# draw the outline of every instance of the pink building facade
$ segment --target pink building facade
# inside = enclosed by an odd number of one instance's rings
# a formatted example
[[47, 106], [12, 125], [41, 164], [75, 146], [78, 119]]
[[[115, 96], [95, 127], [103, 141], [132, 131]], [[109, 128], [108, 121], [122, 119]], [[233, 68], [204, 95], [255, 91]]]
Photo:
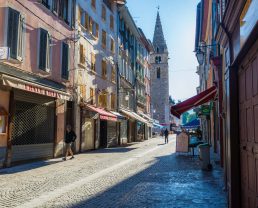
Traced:
[[74, 47], [75, 42], [73, 29], [74, 15], [74, 7], [71, 1], [66, 0], [62, 1], [39, 1], [35, 0], [29, 1], [15, 0], [0, 0], [0, 23], [2, 27], [0, 34], [0, 147], [0, 166], [9, 166], [13, 163], [31, 159], [48, 158], [52, 158], [58, 156], [62, 153], [63, 142], [66, 124], [73, 124], [73, 106], [72, 97], [73, 91]]

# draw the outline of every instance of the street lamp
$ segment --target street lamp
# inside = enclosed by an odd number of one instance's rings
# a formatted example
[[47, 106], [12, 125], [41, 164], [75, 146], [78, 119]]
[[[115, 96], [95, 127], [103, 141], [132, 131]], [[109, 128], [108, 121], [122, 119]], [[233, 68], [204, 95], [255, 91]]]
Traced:
[[199, 45], [196, 51], [195, 50], [197, 60], [199, 64], [199, 65], [203, 65], [205, 59], [206, 53], [206, 48], [210, 48], [210, 49], [215, 46], [218, 47], [220, 46], [217, 44], [206, 45], [205, 42], [202, 42], [201, 45]]
[[204, 59], [205, 53], [199, 49], [200, 50], [196, 51], [196, 57], [199, 64], [199, 65], [203, 65], [204, 61]]

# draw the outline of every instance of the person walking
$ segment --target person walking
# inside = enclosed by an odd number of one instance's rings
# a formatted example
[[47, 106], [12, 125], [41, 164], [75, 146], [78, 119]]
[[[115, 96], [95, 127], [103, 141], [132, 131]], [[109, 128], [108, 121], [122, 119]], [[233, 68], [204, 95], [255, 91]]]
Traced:
[[167, 127], [165, 131], [164, 130], [165, 139], [165, 143], [168, 143], [168, 137], [169, 133], [167, 129]]
[[77, 137], [74, 131], [72, 130], [71, 125], [67, 125], [66, 129], [65, 142], [65, 157], [62, 159], [65, 161], [67, 157], [69, 154], [69, 153], [71, 154], [71, 158], [69, 159], [74, 159], [74, 155], [72, 150], [71, 148], [73, 143], [76, 139]]

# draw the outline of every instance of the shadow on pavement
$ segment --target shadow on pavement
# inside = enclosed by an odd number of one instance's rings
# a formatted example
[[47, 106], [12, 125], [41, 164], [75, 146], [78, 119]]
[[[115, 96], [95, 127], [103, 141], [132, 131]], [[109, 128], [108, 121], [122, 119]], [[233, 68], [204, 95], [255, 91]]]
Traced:
[[129, 152], [138, 148], [128, 148], [120, 147], [116, 147], [114, 148], [107, 148], [94, 150], [82, 153], [80, 154], [92, 154], [107, 153], [124, 153]]
[[[148, 207], [153, 208], [171, 208], [175, 207], [200, 208], [222, 208], [227, 207], [226, 196], [225, 192], [223, 192], [223, 176], [222, 169], [217, 166], [210, 172], [201, 170], [199, 158], [182, 155], [172, 154], [156, 158], [150, 163], [148, 163], [150, 166], [142, 171], [119, 183], [101, 193], [79, 203], [70, 205], [67, 204], [66, 207], [110, 207], [114, 208], [118, 207], [125, 208]], [[103, 177], [109, 177], [108, 175]]]
[[25, 164], [20, 164], [9, 168], [5, 168], [0, 170], [0, 175], [9, 174], [14, 174], [16, 173], [28, 171], [33, 169], [40, 168], [46, 166], [52, 165], [60, 162], [64, 162], [60, 159], [62, 158], [56, 158], [58, 159], [48, 160], [36, 161]]

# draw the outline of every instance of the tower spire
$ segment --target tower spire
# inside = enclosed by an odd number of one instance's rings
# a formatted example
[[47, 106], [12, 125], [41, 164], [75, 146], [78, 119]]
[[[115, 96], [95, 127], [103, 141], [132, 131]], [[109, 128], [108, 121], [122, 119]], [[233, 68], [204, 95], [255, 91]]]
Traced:
[[158, 8], [157, 14], [155, 27], [153, 40], [153, 44], [156, 52], [158, 53], [162, 53], [167, 51], [167, 47], [163, 32], [162, 26], [159, 13], [159, 5]]

